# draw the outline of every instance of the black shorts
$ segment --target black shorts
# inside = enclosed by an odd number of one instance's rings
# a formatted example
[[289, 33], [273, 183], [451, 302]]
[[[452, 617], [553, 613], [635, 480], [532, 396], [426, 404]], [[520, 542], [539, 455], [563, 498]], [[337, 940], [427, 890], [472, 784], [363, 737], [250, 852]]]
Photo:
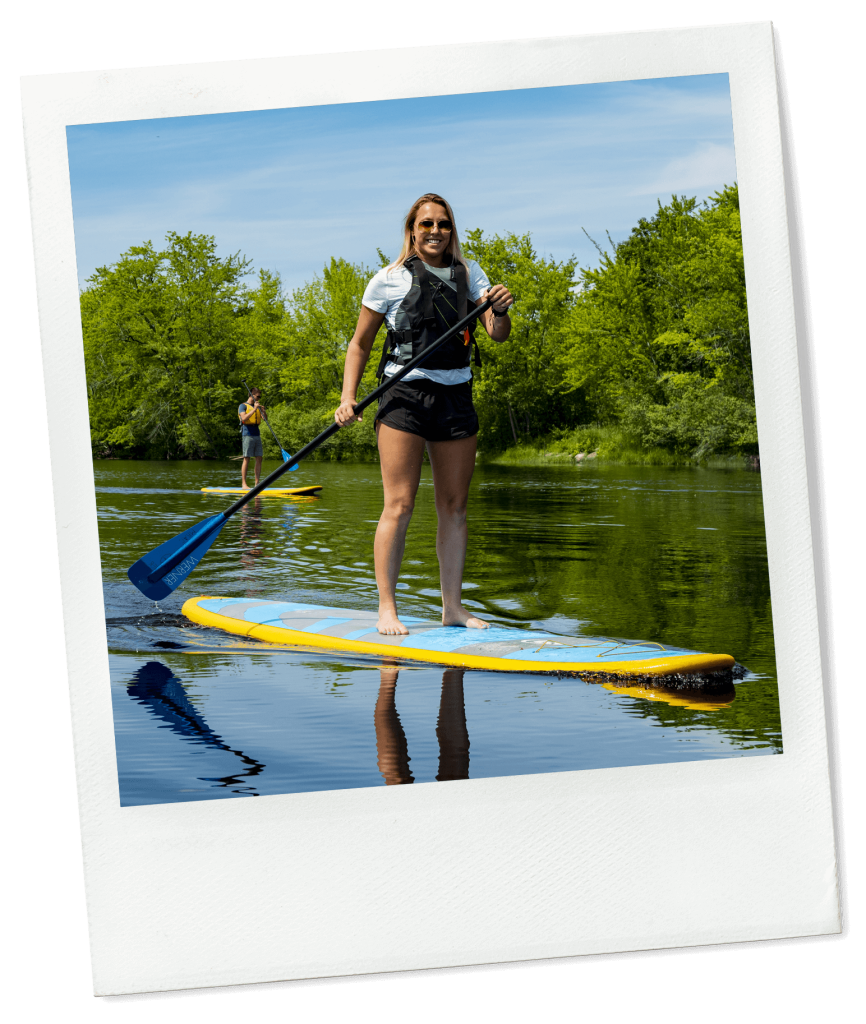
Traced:
[[479, 423], [472, 400], [472, 380], [453, 385], [447, 385], [427, 379], [417, 379], [409, 381], [402, 380], [393, 385], [380, 399], [376, 421], [398, 430], [418, 435], [428, 441], [444, 441], [468, 438], [478, 433]]

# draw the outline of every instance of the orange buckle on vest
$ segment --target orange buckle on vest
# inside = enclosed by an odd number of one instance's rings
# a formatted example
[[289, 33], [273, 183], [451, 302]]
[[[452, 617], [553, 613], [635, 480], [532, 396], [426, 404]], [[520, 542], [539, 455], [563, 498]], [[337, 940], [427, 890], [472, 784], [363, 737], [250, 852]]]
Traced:
[[470, 342], [470, 332], [467, 327], [464, 331], [464, 346], [468, 346]]

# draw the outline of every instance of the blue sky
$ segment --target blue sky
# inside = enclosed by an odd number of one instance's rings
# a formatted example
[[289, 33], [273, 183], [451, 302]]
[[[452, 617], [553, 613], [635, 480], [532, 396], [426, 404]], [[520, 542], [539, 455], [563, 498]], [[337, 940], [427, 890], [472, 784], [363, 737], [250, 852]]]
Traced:
[[658, 198], [667, 203], [672, 193], [705, 197], [736, 179], [728, 76], [723, 74], [73, 126], [67, 128], [79, 278], [82, 285], [97, 266], [113, 263], [128, 247], [150, 240], [159, 248], [168, 230], [213, 234], [223, 255], [239, 251], [259, 266], [279, 272], [289, 291], [312, 279], [334, 255], [377, 268], [376, 246], [394, 259], [400, 246], [402, 216], [419, 194], [433, 190], [449, 198], [461, 233], [480, 226], [486, 233], [531, 232], [536, 250], [561, 260], [574, 254], [583, 266], [595, 266], [598, 255], [581, 228], [603, 243], [606, 230], [616, 241], [626, 237], [640, 216], [653, 216]]

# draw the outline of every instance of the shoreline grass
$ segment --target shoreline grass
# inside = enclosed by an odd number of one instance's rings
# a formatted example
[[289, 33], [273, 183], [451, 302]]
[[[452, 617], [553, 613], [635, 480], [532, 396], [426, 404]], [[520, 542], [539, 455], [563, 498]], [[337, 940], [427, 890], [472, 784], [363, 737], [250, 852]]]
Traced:
[[[693, 452], [657, 447], [644, 448], [637, 439], [618, 426], [599, 426], [594, 424], [566, 430], [558, 430], [538, 439], [530, 439], [499, 451], [478, 450], [477, 462], [482, 465], [566, 465], [574, 467], [599, 463], [628, 466], [730, 468], [760, 469], [759, 457], [746, 454], [720, 452], [697, 456]], [[374, 434], [369, 430], [370, 437], [357, 436], [351, 439], [339, 436], [311, 454], [305, 461], [312, 462], [341, 461], [360, 463], [379, 463]], [[306, 432], [283, 430], [290, 450], [296, 450], [306, 443], [311, 432], [317, 432], [321, 424], [317, 421], [311, 424]], [[263, 437], [265, 459], [279, 461], [280, 455], [270, 438]], [[94, 452], [93, 459], [137, 459], [123, 452], [107, 454]], [[240, 461], [241, 457], [237, 452], [220, 457], [232, 461]], [[200, 458], [210, 458], [201, 453]]]
[[677, 452], [659, 447], [644, 448], [618, 426], [600, 426], [592, 425], [517, 444], [498, 452], [479, 452], [479, 463], [494, 465], [579, 465], [601, 463], [631, 466], [700, 466], [710, 468], [758, 468], [759, 463], [756, 457], [739, 454], [715, 453], [699, 457], [687, 452]]

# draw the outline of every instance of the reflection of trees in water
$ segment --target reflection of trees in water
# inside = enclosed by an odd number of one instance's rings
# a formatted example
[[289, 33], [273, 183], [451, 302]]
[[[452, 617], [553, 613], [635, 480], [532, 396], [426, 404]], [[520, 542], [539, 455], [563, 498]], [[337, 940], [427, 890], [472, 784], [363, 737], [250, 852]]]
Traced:
[[297, 505], [301, 504], [305, 501], [315, 503], [319, 499], [311, 498], [294, 498], [291, 503], [284, 506], [283, 511], [284, 515], [281, 524], [287, 535], [282, 538], [280, 542], [283, 547], [288, 548], [295, 544], [297, 540], [296, 534], [299, 523], [299, 517]]
[[[239, 511], [239, 542], [241, 550], [240, 562], [242, 567], [240, 579], [245, 587], [244, 596], [250, 599], [261, 599], [268, 595], [261, 571], [268, 568], [269, 559], [265, 555], [264, 541], [266, 530], [270, 529], [271, 546], [278, 561], [282, 561], [286, 555], [286, 549], [296, 542], [295, 532], [299, 522], [297, 505], [305, 503], [317, 504], [318, 498], [302, 496], [292, 499], [289, 506], [282, 500], [264, 499], [258, 496]], [[279, 535], [280, 526], [286, 531], [286, 535]]]
[[[756, 672], [775, 677], [773, 634], [761, 495], [739, 470], [727, 473], [623, 468], [607, 466], [586, 473], [533, 475], [534, 488], [494, 486], [479, 488], [473, 498], [473, 542], [470, 546], [466, 576], [483, 584], [484, 605], [491, 614], [537, 622], [556, 617], [583, 621], [586, 632], [637, 638], [730, 654]], [[781, 750], [781, 722], [775, 681], [740, 683], [733, 707], [712, 712], [636, 702], [631, 713], [658, 719], [661, 725], [710, 725], [737, 744], [754, 738]], [[518, 484], [530, 476], [530, 470], [510, 470]], [[558, 489], [561, 480], [578, 486]], [[704, 533], [709, 524], [720, 528]], [[592, 525], [608, 522], [611, 528]]]
[[167, 666], [159, 662], [148, 662], [134, 673], [134, 681], [128, 684], [127, 689], [129, 696], [144, 706], [156, 718], [167, 724], [171, 731], [188, 741], [230, 753], [237, 757], [248, 768], [232, 775], [216, 778], [201, 777], [200, 781], [212, 782], [240, 794], [258, 796], [254, 786], [242, 784], [241, 780], [259, 775], [267, 766], [227, 745], [207, 724], [200, 712], [191, 704], [184, 687]]
[[257, 496], [253, 501], [244, 506], [240, 511], [239, 541], [241, 549], [240, 563], [246, 571], [241, 573], [241, 577], [246, 585], [245, 594], [247, 598], [258, 598], [265, 592], [256, 574], [256, 566], [263, 553], [261, 542], [263, 523], [261, 512], [261, 497]]
[[[469, 741], [465, 712], [462, 669], [448, 669], [443, 674], [441, 699], [436, 730], [440, 753], [437, 782], [469, 778]], [[392, 666], [383, 666], [380, 671], [380, 686], [374, 714], [379, 770], [387, 785], [411, 784], [415, 781], [409, 765], [408, 743], [396, 707], [396, 688], [398, 669]]]
[[[498, 611], [498, 596], [519, 597], [521, 618], [541, 620], [556, 616], [586, 620], [590, 611], [594, 632], [690, 645], [684, 631], [713, 645], [700, 644], [701, 649], [726, 652], [751, 665], [757, 651], [772, 658], [772, 629], [768, 575], [760, 514], [760, 495], [737, 495], [742, 507], [724, 505], [704, 495], [656, 496], [650, 487], [637, 493], [619, 491], [615, 502], [605, 488], [561, 497], [539, 488], [536, 528], [527, 536], [527, 516], [533, 502], [523, 491], [511, 495], [506, 488], [489, 488], [480, 493], [485, 508], [475, 511], [477, 533], [487, 536], [470, 548], [471, 572], [492, 581], [485, 596], [490, 611]], [[713, 532], [711, 546], [698, 528], [713, 516], [727, 526]], [[586, 522], [586, 530], [543, 529], [547, 521], [577, 527]], [[515, 614], [514, 600], [501, 606], [502, 614]], [[605, 519], [621, 528], [594, 527]], [[742, 644], [747, 650], [728, 650], [732, 642]], [[528, 594], [526, 584], [528, 579], [539, 581]]]
[[752, 680], [735, 686], [736, 699], [728, 706], [702, 711], [693, 707], [680, 707], [665, 703], [661, 700], [631, 700], [623, 703], [623, 711], [633, 717], [654, 720], [659, 726], [686, 731], [704, 732], [711, 731], [724, 736], [736, 745], [750, 747], [772, 747], [775, 752], [781, 752], [783, 746], [778, 706], [778, 692], [775, 682], [770, 680]]

